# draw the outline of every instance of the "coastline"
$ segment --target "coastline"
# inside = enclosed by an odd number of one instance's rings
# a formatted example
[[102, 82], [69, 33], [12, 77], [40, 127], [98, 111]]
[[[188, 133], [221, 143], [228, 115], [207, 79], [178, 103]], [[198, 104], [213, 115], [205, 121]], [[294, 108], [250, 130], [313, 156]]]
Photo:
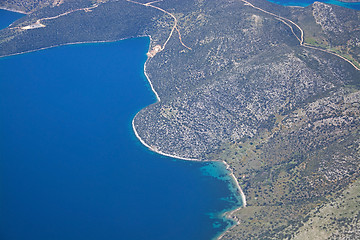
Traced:
[[[132, 118], [132, 128], [135, 135], [138, 140], [146, 147], [150, 150], [161, 155], [173, 158], [187, 161], [206, 162], [222, 162], [225, 166], [231, 179], [232, 179], [235, 185], [236, 185], [237, 191], [240, 195], [242, 204], [241, 206], [226, 212], [222, 215], [226, 218], [232, 220], [235, 224], [226, 230], [218, 236], [215, 236], [215, 239], [220, 240], [226, 233], [229, 230], [240, 224], [239, 220], [233, 216], [235, 212], [247, 206], [246, 197], [239, 183], [236, 178], [232, 169], [229, 164], [225, 161], [215, 160], [202, 160], [194, 158], [187, 158], [165, 153], [149, 145], [141, 138], [136, 129], [134, 121], [139, 112]], [[149, 83], [151, 88], [157, 99], [157, 103], [161, 101], [160, 97], [154, 88], [152, 83], [146, 71], [146, 67], [151, 58], [148, 58], [144, 64], [144, 73]], [[150, 38], [149, 51], [151, 48], [151, 44], [152, 40], [151, 36], [147, 36]]]
[[246, 207], [247, 203], [246, 202], [246, 197], [240, 186], [238, 181], [237, 181], [232, 169], [231, 169], [229, 164], [227, 162], [223, 161], [221, 161], [226, 167], [226, 169], [230, 172], [230, 176], [237, 187], [237, 190], [241, 196], [242, 206], [238, 207], [237, 208], [224, 213], [224, 217], [225, 217], [234, 221], [236, 224], [227, 229], [215, 239], [219, 240], [222, 239], [228, 231], [235, 227], [235, 226], [240, 224], [240, 223], [239, 219], [234, 216], [233, 217], [234, 213], [241, 209]]
[[[137, 117], [141, 116], [141, 113], [138, 115], [135, 110], [135, 115], [131, 122], [134, 133], [136, 137], [141, 143], [143, 145], [155, 153], [159, 154], [176, 159], [187, 161], [202, 162], [223, 162], [228, 172], [226, 172], [227, 176], [231, 178], [234, 183], [231, 183], [232, 189], [234, 193], [239, 199], [239, 195], [235, 192], [239, 191], [242, 201], [242, 206], [238, 206], [241, 204], [236, 204], [235, 206], [223, 211], [221, 215], [216, 216], [224, 219], [226, 218], [231, 219], [226, 227], [221, 228], [222, 231], [216, 234], [212, 239], [222, 239], [226, 238], [230, 235], [235, 231], [237, 227], [241, 226], [242, 220], [241, 216], [243, 212], [237, 212], [241, 209], [246, 206], [246, 198], [244, 192], [243, 192], [239, 183], [241, 183], [241, 175], [236, 172], [236, 168], [230, 166], [230, 165], [234, 166], [231, 162], [227, 163], [228, 159], [222, 160], [208, 160], [209, 158], [204, 160], [193, 158], [195, 155], [190, 154], [185, 157], [180, 157], [175, 155], [178, 154], [184, 156], [183, 152], [172, 151], [167, 148], [166, 145], [160, 145], [160, 149], [155, 142], [153, 146], [149, 138], [146, 137], [146, 125], [142, 126], [138, 120], [140, 118], [134, 119]], [[152, 69], [153, 64], [158, 63], [157, 59], [146, 58], [148, 59], [143, 59], [143, 70], [149, 84], [157, 100], [156, 101], [152, 100], [151, 102], [160, 103], [161, 100], [160, 97], [155, 89], [157, 88], [161, 93], [159, 86], [156, 85], [156, 80], [154, 76], [155, 71], [160, 69]], [[55, 45], [47, 48], [57, 47], [65, 45], [93, 43], [104, 43], [108, 42], [119, 41], [126, 39], [138, 38], [137, 37], [124, 38], [119, 40], [101, 41], [78, 42], [63, 44]], [[321, 51], [328, 52], [325, 50], [317, 49], [316, 47], [306, 46], [306, 43], [301, 43], [300, 41], [300, 46], [310, 48]], [[284, 20], [283, 22], [290, 27], [296, 38], [296, 36], [292, 28], [290, 22], [288, 25]], [[154, 42], [149, 35], [150, 43], [154, 44]], [[351, 63], [343, 57], [339, 56], [335, 54], [337, 56], [350, 63]], [[152, 84], [152, 80], [155, 80], [155, 85]], [[143, 140], [140, 136], [139, 133], [143, 135]], [[164, 98], [162, 94], [162, 99], [164, 103]], [[149, 144], [145, 143], [149, 140]], [[157, 56], [161, 58], [163, 56]], [[234, 173], [237, 173], [236, 177]], [[136, 119], [137, 123], [134, 122]], [[297, 29], [293, 26], [295, 30]], [[146, 106], [149, 108], [149, 105]], [[333, 53], [327, 52], [331, 54]], [[234, 188], [234, 184], [236, 187]]]
[[150, 150], [158, 154], [169, 157], [186, 161], [207, 162], [220, 162], [224, 164], [229, 174], [228, 174], [233, 181], [237, 188], [237, 192], [240, 194], [242, 205], [232, 210], [230, 210], [224, 213], [223, 216], [224, 217], [233, 221], [235, 224], [226, 230], [218, 236], [215, 236], [215, 239], [220, 240], [226, 233], [229, 230], [240, 224], [240, 222], [237, 218], [233, 216], [235, 212], [247, 206], [246, 199], [246, 197], [240, 186], [238, 181], [237, 181], [232, 169], [230, 168], [229, 164], [224, 161], [216, 160], [203, 160], [192, 158], [186, 158], [178, 156], [165, 153], [158, 150], [148, 145], [139, 135], [136, 129], [134, 122], [134, 118], [138, 115], [136, 114], [132, 121], [132, 127], [135, 135], [138, 140], [146, 147]]
[[3, 7], [0, 7], [0, 9], [12, 12], [22, 13], [20, 14], [28, 15], [29, 13], [24, 12], [24, 11], [12, 9], [7, 8]]
[[[230, 168], [229, 164], [224, 161], [216, 160], [202, 160], [194, 158], [187, 158], [169, 154], [165, 153], [154, 148], [147, 144], [139, 135], [137, 131], [135, 126], [134, 121], [138, 113], [134, 117], [132, 121], [132, 125], [133, 131], [137, 139], [146, 147], [150, 150], [164, 156], [187, 161], [206, 162], [222, 162], [225, 166], [228, 171], [230, 176], [237, 188], [237, 190], [241, 197], [242, 205], [233, 210], [228, 211], [223, 214], [224, 217], [234, 221], [234, 225], [227, 229], [219, 236], [215, 236], [215, 239], [221, 239], [229, 229], [231, 229], [240, 223], [239, 221], [233, 217], [233, 214], [240, 209], [246, 207], [246, 197], [241, 188], [234, 174], [232, 169]], [[99, 43], [107, 43], [119, 41], [129, 39], [143, 37], [148, 37], [150, 40], [149, 49], [151, 49], [151, 45], [152, 39], [150, 35], [138, 35], [140, 36], [128, 37], [122, 38], [114, 40], [100, 40], [75, 42], [59, 44], [41, 48], [27, 51], [19, 52], [17, 53], [0, 56], [0, 58], [14, 56], [48, 49], [56, 47], [66, 46], [69, 45]], [[158, 102], [162, 101], [161, 100], [152, 83], [146, 71], [146, 66], [150, 59], [149, 57], [144, 64], [144, 75], [146, 76], [147, 80], [150, 85], [151, 89], [155, 95]]]
[[[100, 40], [88, 41], [74, 42], [59, 44], [41, 48], [26, 51], [10, 54], [0, 56], [0, 58], [8, 57], [13, 56], [29, 53], [39, 51], [57, 47], [72, 45], [81, 44], [89, 44], [104, 43], [108, 43], [120, 41], [130, 39], [144, 37], [149, 37], [149, 35], [138, 35], [140, 36], [131, 37], [127, 37], [114, 40]], [[2, 30], [1, 28], [0, 30]]]

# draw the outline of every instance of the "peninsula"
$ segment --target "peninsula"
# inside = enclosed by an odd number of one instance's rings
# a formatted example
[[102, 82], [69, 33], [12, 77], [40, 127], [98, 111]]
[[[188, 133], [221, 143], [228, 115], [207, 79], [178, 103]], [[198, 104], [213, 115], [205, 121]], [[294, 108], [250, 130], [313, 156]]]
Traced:
[[28, 13], [0, 33], [0, 57], [14, 55], [67, 44], [112, 41], [143, 36], [149, 36], [151, 41], [144, 70], [158, 101], [140, 111], [134, 119], [132, 124], [138, 138], [152, 150], [165, 155], [187, 160], [225, 162], [239, 186], [239, 190], [243, 196], [244, 207], [228, 214], [238, 223], [218, 238], [226, 239], [360, 239], [359, 177], [360, 159], [360, 11], [353, 10], [318, 2], [304, 8], [285, 7], [262, 0], [102, 0], [20, 1], [15, 0], [2, 2], [0, 7]]

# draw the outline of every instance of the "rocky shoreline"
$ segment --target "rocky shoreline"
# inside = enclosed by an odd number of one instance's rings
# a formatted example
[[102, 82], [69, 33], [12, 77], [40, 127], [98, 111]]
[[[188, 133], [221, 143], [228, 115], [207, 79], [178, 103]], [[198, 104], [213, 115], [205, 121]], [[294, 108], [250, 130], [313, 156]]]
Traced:
[[[214, 159], [227, 163], [246, 198], [246, 207], [233, 213], [240, 223], [227, 231], [221, 238], [226, 239], [290, 239], [297, 234], [301, 226], [313, 218], [312, 210], [319, 206], [330, 203], [333, 197], [345, 191], [351, 182], [359, 178], [360, 167], [359, 150], [360, 118], [359, 105], [360, 73], [352, 66], [360, 64], [358, 11], [318, 2], [303, 8], [284, 7], [263, 0], [235, 1], [168, 0], [154, 3], [158, 9], [123, 1], [105, 1], [97, 7], [88, 12], [80, 11], [44, 22], [45, 27], [27, 30], [21, 29], [49, 16], [59, 16], [63, 13], [89, 6], [88, 2], [83, 0], [38, 10], [15, 22], [12, 29], [0, 30], [0, 56], [7, 56], [57, 46], [76, 43], [111, 41], [140, 36], [152, 36], [149, 50], [156, 49], [144, 66], [145, 74], [158, 102], [143, 109], [134, 117], [132, 124], [136, 135], [145, 146], [161, 154], [186, 160], [202, 160]], [[334, 222], [327, 226], [328, 229], [341, 229], [342, 222]], [[344, 220], [350, 226], [355, 219], [350, 216]], [[174, 29], [174, 20], [175, 16], [178, 32]], [[160, 8], [172, 15], [164, 14]], [[298, 45], [303, 42], [306, 47]]]

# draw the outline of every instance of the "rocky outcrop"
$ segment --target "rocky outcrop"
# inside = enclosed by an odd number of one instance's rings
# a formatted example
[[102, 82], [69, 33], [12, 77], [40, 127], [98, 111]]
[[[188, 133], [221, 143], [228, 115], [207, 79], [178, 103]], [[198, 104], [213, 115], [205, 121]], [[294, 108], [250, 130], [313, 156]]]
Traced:
[[317, 24], [321, 25], [322, 29], [326, 31], [337, 33], [341, 33], [343, 31], [341, 27], [340, 21], [335, 14], [331, 5], [320, 2], [316, 2], [312, 5], [313, 9], [313, 15], [315, 19]]

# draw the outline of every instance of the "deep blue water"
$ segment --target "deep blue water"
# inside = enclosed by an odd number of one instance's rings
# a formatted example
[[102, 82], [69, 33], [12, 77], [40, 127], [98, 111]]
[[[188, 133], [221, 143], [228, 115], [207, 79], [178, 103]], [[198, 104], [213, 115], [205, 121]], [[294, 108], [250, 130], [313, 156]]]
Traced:
[[211, 239], [232, 223], [218, 216], [223, 210], [234, 208], [239, 204], [231, 189], [231, 184], [222, 165], [211, 163], [197, 163], [172, 159], [150, 152], [135, 138], [130, 122], [138, 110], [154, 102], [155, 98], [143, 73], [143, 67], [149, 42], [148, 38], [138, 38], [113, 43], [64, 46], [0, 59], [0, 240], [17, 240], [140, 239], [172, 240]]
[[358, 10], [360, 10], [360, 3], [349, 3], [333, 0], [267, 0], [269, 1], [278, 4], [286, 6], [298, 6], [305, 7], [309, 5], [310, 5], [316, 1], [341, 6], [347, 8]]
[[8, 27], [11, 23], [25, 15], [20, 13], [8, 11], [1, 9], [0, 10], [0, 29], [2, 29]]
[[[211, 239], [232, 223], [221, 218], [220, 214], [239, 205], [239, 201], [222, 165], [217, 163], [199, 163], [180, 161], [155, 154], [143, 147], [135, 137], [131, 128], [131, 121], [136, 112], [156, 100], [143, 74], [143, 67], [149, 39], [141, 38], [106, 44], [88, 44], [60, 47], [32, 53], [0, 59], [0, 239], [4, 240], [123, 239], [171, 240]], [[4, 28], [23, 14], [0, 10], [0, 28]], [[313, 2], [299, 1], [293, 2], [276, 0], [283, 5], [305, 6]], [[338, 5], [359, 9], [359, 4], [349, 4], [337, 2]]]

